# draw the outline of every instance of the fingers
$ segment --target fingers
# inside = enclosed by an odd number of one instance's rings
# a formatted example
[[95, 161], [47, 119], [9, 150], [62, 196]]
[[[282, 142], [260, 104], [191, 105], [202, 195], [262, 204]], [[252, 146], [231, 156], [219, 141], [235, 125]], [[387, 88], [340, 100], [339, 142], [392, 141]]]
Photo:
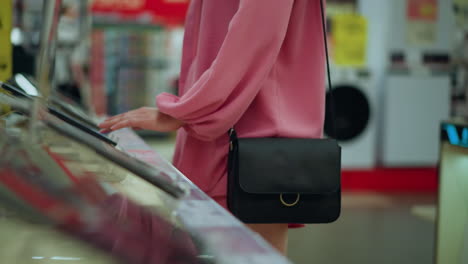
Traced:
[[111, 126], [125, 118], [125, 114], [121, 114], [107, 119], [101, 123], [100, 122], [99, 127], [104, 129], [107, 128], [111, 127]]
[[112, 132], [112, 130], [108, 129], [101, 129], [100, 128], [99, 133], [103, 133], [106, 134]]
[[120, 114], [109, 118], [104, 121], [98, 125], [99, 127], [107, 133], [112, 131], [111, 127], [112, 127], [118, 123], [124, 121], [122, 120], [127, 120], [132, 119], [132, 118], [135, 113], [135, 111], [131, 111], [129, 112]]
[[99, 127], [104, 128], [105, 128], [109, 127], [118, 122], [123, 120], [124, 119], [130, 119], [137, 116], [143, 116], [147, 115], [147, 111], [151, 108], [143, 107], [141, 108], [124, 113], [110, 117], [105, 120], [100, 124], [99, 123]]
[[126, 127], [130, 127], [140, 129], [152, 129], [154, 125], [155, 116], [155, 109], [153, 108], [143, 107], [138, 109], [117, 115], [109, 118], [99, 124], [101, 134], [102, 133], [107, 133], [119, 129]]
[[132, 127], [132, 120], [128, 119], [123, 119], [123, 118], [119, 120], [109, 121], [108, 123], [104, 124], [100, 124], [99, 127], [101, 128], [100, 132], [103, 133], [107, 133], [123, 128], [128, 127]]
[[114, 124], [114, 125], [110, 127], [110, 130], [113, 131], [123, 128], [127, 127], [131, 127], [131, 121], [129, 120], [125, 120], [118, 122]]
[[100, 132], [103, 133], [108, 133], [122, 128], [129, 127], [134, 127], [134, 124], [137, 124], [139, 119], [139, 115], [131, 114], [133, 115], [128, 114], [124, 115], [120, 115], [119, 117], [115, 117], [111, 120], [105, 121], [98, 126], [101, 128]]

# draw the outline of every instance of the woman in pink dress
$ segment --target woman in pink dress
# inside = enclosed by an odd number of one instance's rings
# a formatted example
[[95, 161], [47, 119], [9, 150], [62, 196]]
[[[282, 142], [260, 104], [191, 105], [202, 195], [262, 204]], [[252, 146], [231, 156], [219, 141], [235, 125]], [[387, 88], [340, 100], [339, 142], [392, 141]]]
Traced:
[[[189, 12], [187, 16], [179, 92], [179, 96], [163, 93], [156, 97], [157, 108], [144, 107], [108, 119], [100, 125], [105, 132], [127, 127], [154, 130], [164, 132], [178, 130], [174, 163], [176, 167], [216, 201], [226, 208], [227, 178], [226, 166], [229, 142], [228, 131], [234, 125], [239, 137], [303, 137], [318, 138], [322, 136], [325, 98], [324, 67], [325, 58], [321, 17], [320, 0], [191, 0]], [[288, 224], [256, 224], [248, 226], [260, 234], [276, 248], [282, 252], [286, 251]]]

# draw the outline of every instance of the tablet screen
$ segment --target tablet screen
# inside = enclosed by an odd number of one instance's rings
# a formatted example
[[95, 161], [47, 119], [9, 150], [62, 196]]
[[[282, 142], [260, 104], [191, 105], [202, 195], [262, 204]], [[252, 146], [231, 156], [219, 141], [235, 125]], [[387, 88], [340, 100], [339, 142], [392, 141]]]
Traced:
[[72, 139], [89, 147], [108, 160], [124, 168], [152, 184], [174, 197], [179, 198], [184, 195], [185, 191], [178, 186], [165, 179], [166, 178], [170, 178], [164, 172], [117, 149], [107, 144], [103, 144], [103, 142], [78, 130], [73, 127], [50, 116], [47, 116], [44, 121], [48, 126], [59, 133]]
[[[117, 143], [98, 131], [95, 127], [90, 126], [88, 123], [84, 122], [80, 119], [74, 117], [63, 111], [53, 106], [48, 106], [48, 111], [53, 115], [57, 117], [75, 127], [111, 145], [116, 146]], [[24, 92], [23, 90], [16, 87], [10, 84], [4, 83], [0, 83], [0, 86], [4, 89], [10, 92], [17, 97], [23, 97], [32, 100], [32, 97]]]

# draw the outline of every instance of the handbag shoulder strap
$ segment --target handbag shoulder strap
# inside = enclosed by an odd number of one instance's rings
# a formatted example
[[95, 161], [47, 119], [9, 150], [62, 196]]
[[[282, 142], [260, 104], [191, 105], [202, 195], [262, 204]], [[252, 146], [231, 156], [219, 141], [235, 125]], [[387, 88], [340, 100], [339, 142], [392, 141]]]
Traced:
[[328, 90], [329, 91], [330, 101], [329, 99], [330, 105], [326, 104], [326, 109], [328, 108], [330, 111], [332, 131], [333, 135], [328, 135], [332, 138], [336, 138], [337, 134], [336, 126], [335, 111], [334, 100], [333, 98], [331, 76], [330, 70], [329, 55], [328, 48], [327, 33], [326, 22], [324, 4], [323, 5], [324, 0], [320, 0], [321, 17], [323, 33], [324, 44], [326, 61], [327, 72]]

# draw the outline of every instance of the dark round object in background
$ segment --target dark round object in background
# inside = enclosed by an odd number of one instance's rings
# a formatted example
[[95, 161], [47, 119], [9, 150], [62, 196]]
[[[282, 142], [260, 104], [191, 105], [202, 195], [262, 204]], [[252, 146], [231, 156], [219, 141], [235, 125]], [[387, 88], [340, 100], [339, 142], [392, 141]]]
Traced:
[[[371, 113], [370, 112], [370, 105], [367, 96], [363, 93], [361, 89], [351, 85], [337, 85], [331, 92], [333, 96], [334, 103], [330, 104], [330, 91], [327, 92], [326, 101], [325, 133], [329, 136], [343, 142], [352, 140], [360, 136], [365, 130], [369, 122]], [[333, 125], [336, 125], [336, 136], [334, 132]], [[334, 113], [330, 112], [332, 105], [334, 108]]]

